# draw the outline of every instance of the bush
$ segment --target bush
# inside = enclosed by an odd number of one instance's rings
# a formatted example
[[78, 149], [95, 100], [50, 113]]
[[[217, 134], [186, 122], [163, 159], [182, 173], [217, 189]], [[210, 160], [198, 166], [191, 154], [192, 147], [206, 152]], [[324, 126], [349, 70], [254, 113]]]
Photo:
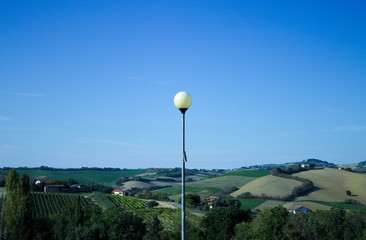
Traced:
[[159, 205], [159, 203], [155, 201], [149, 201], [147, 204], [148, 208], [153, 208]]
[[227, 207], [223, 208], [215, 208], [211, 211], [203, 218], [201, 222], [201, 226], [204, 230], [206, 237], [205, 239], [230, 239], [234, 234], [234, 230], [236, 225], [244, 221], [249, 221], [250, 217], [249, 216], [249, 210], [243, 210], [232, 207]]
[[245, 192], [237, 196], [237, 198], [242, 199], [251, 198], [252, 196], [253, 195], [249, 192]]

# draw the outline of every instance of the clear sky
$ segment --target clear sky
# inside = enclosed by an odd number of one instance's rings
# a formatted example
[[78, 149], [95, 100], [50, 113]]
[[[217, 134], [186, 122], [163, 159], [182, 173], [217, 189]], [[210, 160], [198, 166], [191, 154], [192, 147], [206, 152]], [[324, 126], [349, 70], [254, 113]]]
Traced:
[[187, 168], [222, 168], [226, 169], [265, 163], [282, 163], [314, 158], [336, 163], [355, 163], [366, 160], [366, 5], [365, 1], [163, 1], [45, 1], [24, 1], [2, 0], [0, 4], [0, 167], [40, 166], [61, 167], [119, 167], [124, 168], [181, 167], [181, 114], [173, 104], [174, 95], [180, 91], [188, 91], [192, 96], [193, 104], [186, 114]]

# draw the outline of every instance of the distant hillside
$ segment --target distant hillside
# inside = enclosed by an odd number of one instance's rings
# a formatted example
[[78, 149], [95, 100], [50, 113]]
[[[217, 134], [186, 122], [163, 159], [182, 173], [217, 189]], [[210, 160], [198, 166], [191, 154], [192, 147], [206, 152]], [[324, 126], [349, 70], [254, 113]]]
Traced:
[[302, 161], [283, 163], [277, 164], [269, 164], [255, 165], [247, 167], [241, 167], [241, 169], [263, 169], [270, 170], [274, 168], [287, 168], [293, 165], [295, 165], [300, 164], [298, 165], [305, 164], [311, 164], [317, 167], [336, 168], [337, 166], [336, 164], [329, 162], [313, 158], [309, 158], [311, 159], [302, 160]]
[[235, 197], [245, 192], [249, 192], [253, 195], [260, 196], [265, 195], [271, 197], [283, 197], [289, 195], [294, 188], [301, 185], [303, 183], [291, 179], [287, 179], [270, 175], [264, 177], [258, 178], [244, 185], [238, 190], [230, 194]]
[[[294, 175], [311, 180], [318, 189], [310, 193], [306, 196], [299, 197], [297, 200], [314, 200], [332, 202], [343, 202], [347, 199], [350, 199], [358, 201], [366, 205], [366, 191], [364, 190], [366, 185], [366, 175], [337, 169], [326, 168], [321, 170], [315, 170], [307, 171], [295, 174]], [[346, 195], [346, 190], [350, 190], [352, 194], [351, 196]]]
[[[61, 170], [55, 169], [51, 170], [35, 169], [16, 169], [21, 174], [26, 174], [32, 179], [39, 177], [55, 180], [63, 180], [74, 179], [81, 184], [88, 184], [97, 183], [101, 184], [108, 185], [114, 184], [114, 181], [122, 177], [127, 177], [136, 175], [146, 173], [147, 170], [143, 170], [139, 169], [135, 170], [91, 170], [87, 169], [69, 170]], [[9, 170], [1, 170], [0, 175], [4, 176], [8, 175]]]
[[334, 168], [338, 166], [336, 164], [321, 160], [317, 159], [306, 159], [308, 160], [304, 160], [300, 162], [296, 162], [299, 164], [313, 164], [317, 167], [319, 167]]

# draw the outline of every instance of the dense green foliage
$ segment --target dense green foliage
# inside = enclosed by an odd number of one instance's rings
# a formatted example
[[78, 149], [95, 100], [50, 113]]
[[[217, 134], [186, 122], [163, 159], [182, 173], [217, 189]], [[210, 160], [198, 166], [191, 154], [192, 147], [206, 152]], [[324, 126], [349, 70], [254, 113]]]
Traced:
[[241, 223], [236, 226], [234, 240], [251, 240], [255, 239], [266, 240], [305, 240], [309, 239], [314, 240], [346, 240], [365, 239], [366, 235], [366, 210], [354, 212], [347, 212], [344, 210], [338, 208], [334, 208], [328, 211], [323, 211], [319, 210], [305, 214], [293, 214], [288, 212], [285, 208], [278, 206], [279, 207], [268, 208], [266, 209], [250, 223]]
[[4, 209], [6, 198], [6, 196], [0, 193], [0, 239], [4, 239], [5, 237], [5, 231], [4, 233], [5, 227], [5, 214]]
[[6, 183], [7, 196], [7, 200], [5, 204], [5, 220], [7, 228], [7, 239], [13, 240], [24, 239], [32, 239], [32, 210], [31, 205], [30, 182], [29, 177], [25, 175], [19, 176], [15, 169], [11, 169], [8, 176]]
[[48, 229], [38, 229], [36, 237], [40, 239], [86, 239], [90, 240], [97, 239], [106, 239], [110, 240], [125, 239], [142, 239], [146, 231], [146, 227], [142, 219], [122, 209], [113, 208], [103, 211], [99, 208], [95, 206], [82, 207], [79, 200], [73, 207], [67, 208], [60, 214], [53, 215], [51, 218], [37, 220], [48, 223]]
[[223, 240], [230, 239], [233, 235], [235, 226], [239, 223], [249, 220], [249, 210], [242, 210], [237, 208], [231, 207], [225, 207], [223, 208], [215, 208], [209, 212], [202, 220], [201, 224], [205, 234], [205, 239], [212, 239]]

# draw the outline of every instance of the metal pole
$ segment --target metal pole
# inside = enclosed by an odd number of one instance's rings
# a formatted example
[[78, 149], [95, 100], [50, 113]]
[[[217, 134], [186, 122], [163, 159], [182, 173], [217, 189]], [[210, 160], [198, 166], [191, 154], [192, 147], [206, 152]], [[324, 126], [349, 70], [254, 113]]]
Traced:
[[181, 235], [181, 240], [185, 240], [185, 163], [187, 159], [186, 160], [185, 143], [185, 113], [182, 113], [183, 117], [182, 126], [183, 134], [183, 152], [182, 171], [182, 202], [181, 200], [182, 208], [182, 214]]

